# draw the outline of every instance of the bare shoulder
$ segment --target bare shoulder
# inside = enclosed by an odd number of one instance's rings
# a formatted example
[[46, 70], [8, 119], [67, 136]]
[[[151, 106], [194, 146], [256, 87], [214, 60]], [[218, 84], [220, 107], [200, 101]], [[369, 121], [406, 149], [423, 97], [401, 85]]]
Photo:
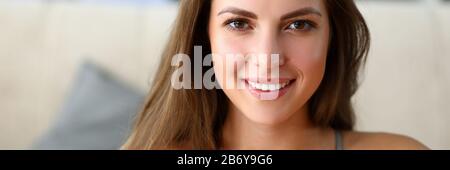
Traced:
[[344, 145], [346, 149], [363, 150], [428, 150], [429, 148], [417, 140], [407, 136], [395, 134], [387, 133], [373, 133], [365, 132], [349, 131], [343, 133], [344, 141]]

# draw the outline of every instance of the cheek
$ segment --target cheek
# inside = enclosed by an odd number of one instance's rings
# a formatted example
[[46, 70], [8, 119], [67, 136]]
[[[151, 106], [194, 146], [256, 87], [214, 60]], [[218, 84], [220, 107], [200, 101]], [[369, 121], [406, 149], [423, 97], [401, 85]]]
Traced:
[[284, 45], [285, 47], [285, 54], [289, 61], [297, 70], [301, 71], [304, 77], [306, 78], [310, 77], [307, 75], [317, 76], [321, 75], [317, 73], [323, 73], [325, 68], [326, 61], [328, 48], [328, 41], [323, 39], [317, 38], [309, 38], [311, 39], [292, 40]]
[[233, 36], [227, 35], [224, 33], [216, 33], [213, 38], [212, 36], [211, 39], [211, 44], [212, 52], [216, 54], [224, 55], [229, 54], [245, 54], [246, 50], [247, 48], [248, 50], [249, 45], [252, 44], [250, 39], [243, 37]]
[[246, 54], [246, 50], [249, 44], [251, 44], [248, 39], [244, 39], [240, 37], [233, 37], [219, 34], [215, 34], [214, 37], [211, 37], [211, 49], [213, 54], [214, 68], [215, 73], [217, 78], [218, 78], [219, 82], [222, 86], [227, 82], [235, 84], [235, 81], [239, 70], [244, 66], [245, 60], [244, 55]]

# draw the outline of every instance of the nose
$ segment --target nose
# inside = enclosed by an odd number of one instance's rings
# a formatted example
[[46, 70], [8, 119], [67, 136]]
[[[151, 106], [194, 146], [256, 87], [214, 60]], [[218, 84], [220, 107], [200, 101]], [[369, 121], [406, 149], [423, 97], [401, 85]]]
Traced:
[[285, 58], [283, 52], [282, 54], [282, 49], [279, 42], [280, 42], [279, 33], [276, 29], [265, 29], [267, 30], [262, 30], [257, 34], [255, 36], [254, 41], [254, 45], [251, 50], [251, 51], [248, 55], [248, 59], [249, 63], [261, 69], [269, 69], [275, 66], [279, 67], [283, 66], [285, 62]]

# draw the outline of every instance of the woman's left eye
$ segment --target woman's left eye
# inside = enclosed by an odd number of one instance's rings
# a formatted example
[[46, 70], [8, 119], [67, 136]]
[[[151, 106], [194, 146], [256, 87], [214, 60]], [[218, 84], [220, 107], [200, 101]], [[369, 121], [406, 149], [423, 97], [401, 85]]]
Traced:
[[300, 21], [296, 21], [290, 24], [287, 28], [287, 29], [297, 31], [308, 31], [314, 28], [315, 28], [315, 26], [312, 22], [304, 20], [298, 20]]

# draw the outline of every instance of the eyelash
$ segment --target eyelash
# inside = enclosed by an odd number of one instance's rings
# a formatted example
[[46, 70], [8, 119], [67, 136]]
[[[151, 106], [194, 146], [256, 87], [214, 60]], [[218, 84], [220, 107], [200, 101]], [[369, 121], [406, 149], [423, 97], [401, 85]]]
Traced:
[[312, 30], [316, 28], [317, 28], [317, 24], [315, 22], [308, 20], [297, 20], [293, 22], [288, 25], [287, 28], [291, 27], [293, 24], [297, 23], [304, 24], [303, 28], [304, 27], [307, 27], [302, 29], [297, 29], [293, 31], [298, 31], [307, 32]]
[[242, 29], [241, 29], [233, 27], [233, 26], [230, 25], [234, 23], [236, 24], [237, 23], [246, 24], [248, 28], [249, 26], [250, 28], [249, 20], [242, 18], [233, 18], [228, 20], [224, 23], [224, 24], [227, 29], [231, 31], [236, 31], [240, 32], [247, 31]]
[[[224, 24], [224, 26], [228, 29], [226, 30], [241, 32], [247, 31], [247, 29], [251, 29], [250, 22], [248, 19], [242, 18], [230, 18], [232, 19], [228, 19]], [[302, 29], [294, 29], [293, 31], [303, 32], [307, 32], [317, 28], [317, 24], [314, 22], [310, 20], [296, 20], [294, 21], [289, 23], [284, 29], [289, 29], [292, 25], [300, 22], [300, 24], [306, 24], [306, 28]], [[246, 28], [236, 28], [236, 26], [232, 26], [231, 24], [244, 24], [245, 27], [248, 27]]]

